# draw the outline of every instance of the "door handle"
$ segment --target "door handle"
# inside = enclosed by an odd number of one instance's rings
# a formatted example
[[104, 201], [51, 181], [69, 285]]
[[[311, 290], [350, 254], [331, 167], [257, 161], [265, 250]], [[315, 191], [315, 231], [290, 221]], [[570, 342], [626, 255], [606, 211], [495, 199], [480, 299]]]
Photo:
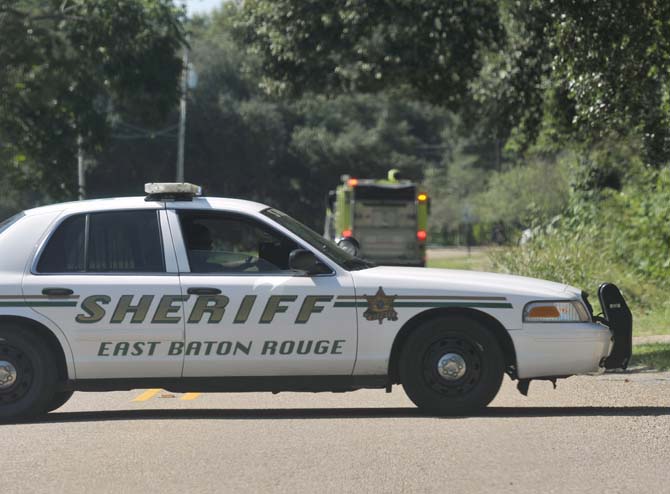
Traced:
[[221, 290], [217, 288], [207, 287], [191, 287], [186, 290], [189, 295], [216, 295], [221, 294]]
[[69, 296], [74, 294], [73, 290], [66, 288], [52, 287], [42, 289], [42, 294], [49, 296], [58, 297]]

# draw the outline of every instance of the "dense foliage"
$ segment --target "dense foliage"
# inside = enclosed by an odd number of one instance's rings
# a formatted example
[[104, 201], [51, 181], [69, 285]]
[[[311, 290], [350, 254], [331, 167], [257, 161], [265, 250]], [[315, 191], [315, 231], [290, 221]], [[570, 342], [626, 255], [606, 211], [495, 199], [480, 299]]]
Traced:
[[292, 0], [250, 0], [245, 2], [240, 24], [245, 38], [261, 56], [265, 86], [295, 93], [311, 89], [332, 91], [377, 90], [405, 86], [426, 100], [450, 104], [452, 109], [468, 109], [464, 116], [476, 124], [476, 130], [494, 133], [501, 139], [515, 138], [513, 144], [532, 142], [549, 125], [552, 131], [564, 132], [575, 142], [593, 141], [617, 133], [639, 132], [645, 146], [646, 157], [656, 165], [666, 163], [670, 149], [666, 143], [670, 122], [669, 115], [670, 3], [648, 0], [638, 2], [562, 0], [499, 1], [469, 0], [446, 2], [427, 0], [400, 0], [385, 2], [342, 0], [335, 2]]
[[325, 2], [318, 0], [246, 0], [239, 24], [246, 42], [253, 42], [255, 50], [262, 55], [264, 86], [271, 91], [299, 93], [306, 90], [335, 92], [346, 91], [375, 91], [403, 86], [414, 93], [453, 108], [459, 108], [468, 91], [468, 83], [476, 77], [481, 67], [481, 48], [492, 44], [502, 35], [495, 3], [489, 0], [464, 0], [445, 2], [441, 0], [371, 2], [366, 0], [340, 0]]
[[[450, 116], [445, 109], [404, 97], [391, 91], [378, 94], [349, 93], [331, 96], [311, 93], [292, 99], [268, 96], [259, 86], [262, 80], [259, 59], [232, 35], [238, 9], [233, 3], [211, 16], [191, 22], [191, 60], [198, 75], [198, 86], [189, 93], [186, 139], [186, 179], [203, 185], [207, 194], [245, 198], [271, 204], [295, 215], [318, 230], [323, 228], [326, 193], [340, 182], [340, 175], [349, 174], [364, 177], [384, 177], [390, 167], [399, 166], [411, 176], [421, 178], [425, 170], [442, 161], [443, 130], [450, 123]], [[91, 174], [89, 188], [94, 195], [116, 195], [120, 193], [139, 194], [144, 181], [173, 180], [177, 149], [174, 137], [168, 134], [149, 139], [116, 139], [97, 158], [98, 164]], [[119, 175], [127, 177], [122, 185], [114, 178]], [[172, 114], [170, 121], [176, 122], [177, 116]]]
[[1, 0], [0, 5], [0, 144], [0, 162], [4, 164], [3, 175], [10, 173], [12, 181], [28, 183], [56, 198], [71, 197], [76, 190], [76, 166], [77, 140], [81, 138], [83, 148], [90, 153], [100, 149], [107, 142], [111, 118], [115, 112], [121, 112], [140, 121], [162, 121], [177, 102], [181, 69], [179, 49], [184, 40], [182, 12], [168, 0], [49, 0]]
[[593, 293], [600, 283], [614, 280], [624, 291], [633, 306], [637, 324], [651, 334], [665, 328], [670, 314], [670, 300], [667, 295], [670, 287], [670, 232], [667, 225], [670, 220], [670, 170], [664, 167], [661, 171], [644, 168], [641, 157], [636, 157], [628, 164], [635, 169], [634, 177], [619, 191], [611, 189], [586, 197], [579, 193], [572, 195], [569, 208], [551, 222], [535, 227], [531, 241], [521, 247], [495, 252], [494, 261], [496, 269], [522, 275], [552, 279], [585, 288]]
[[[481, 225], [505, 225], [508, 239], [515, 239], [514, 230], [533, 227], [532, 240], [520, 249], [497, 254], [497, 268], [592, 287], [607, 279], [618, 280], [639, 306], [663, 306], [670, 273], [670, 168], [670, 3], [651, 0], [637, 2], [557, 0], [482, 2], [451, 2], [450, 21], [467, 25], [472, 15], [485, 15], [484, 29], [474, 38], [476, 51], [441, 68], [440, 84], [430, 85], [417, 81], [415, 74], [418, 57], [411, 59], [398, 46], [409, 47], [426, 42], [449, 56], [458, 48], [462, 31], [449, 26], [455, 35], [445, 47], [428, 22], [414, 22], [414, 31], [407, 30], [407, 9], [433, 17], [436, 26], [444, 23], [431, 1], [403, 1], [374, 4], [385, 11], [386, 16], [371, 18], [353, 2], [324, 5], [305, 16], [298, 7], [306, 2], [257, 0], [244, 3], [245, 36], [262, 56], [266, 88], [297, 92], [320, 84], [332, 91], [377, 90], [407, 86], [428, 102], [452, 103], [458, 125], [446, 127], [443, 162], [424, 171], [433, 195], [432, 237], [463, 238], [461, 225], [467, 224], [467, 241], [491, 241]], [[378, 45], [388, 61], [396, 61], [390, 75], [374, 56]], [[435, 74], [431, 56], [426, 56], [421, 76]], [[444, 100], [444, 91], [455, 94], [456, 100]], [[458, 80], [454, 87], [443, 81]]]

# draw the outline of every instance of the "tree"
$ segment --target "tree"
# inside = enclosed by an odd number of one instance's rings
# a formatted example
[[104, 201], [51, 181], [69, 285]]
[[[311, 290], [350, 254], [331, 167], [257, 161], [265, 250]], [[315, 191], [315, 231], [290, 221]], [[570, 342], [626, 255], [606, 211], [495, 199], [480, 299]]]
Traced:
[[644, 142], [645, 160], [656, 167], [670, 160], [670, 72], [667, 68], [670, 57], [670, 3], [651, 0], [633, 2], [565, 0], [493, 1], [394, 0], [379, 2], [360, 0], [337, 0], [329, 3], [316, 0], [245, 0], [242, 21], [237, 25], [241, 34], [261, 56], [265, 90], [296, 95], [308, 90], [325, 93], [401, 89], [407, 94], [459, 110], [469, 132], [475, 131], [484, 138], [507, 142], [507, 149], [521, 154], [545, 133], [544, 145], [562, 137], [565, 141], [589, 144], [634, 135]]
[[318, 0], [246, 0], [242, 12], [242, 19], [238, 25], [240, 34], [261, 56], [265, 78], [262, 83], [268, 91], [297, 95], [305, 92], [376, 91], [403, 86], [420, 97], [454, 108], [459, 107], [468, 90], [468, 84], [478, 75], [482, 62], [480, 55], [481, 49], [496, 42], [501, 35], [496, 3], [491, 0], [392, 0], [388, 1], [340, 0], [325, 2]]
[[478, 77], [469, 86], [470, 93], [462, 116], [470, 138], [474, 134], [482, 141], [496, 141], [499, 152], [509, 139], [507, 148], [517, 156], [525, 151], [536, 139], [542, 126], [544, 101], [549, 96], [546, 81], [551, 72], [551, 64], [554, 51], [547, 43], [546, 30], [552, 18], [542, 2], [530, 1], [500, 0], [499, 5], [499, 15], [504, 35], [497, 45], [483, 51], [483, 65]]
[[420, 181], [428, 169], [438, 165], [442, 157], [443, 132], [450, 124], [450, 116], [445, 110], [426, 103], [398, 98], [392, 95], [382, 93], [375, 95], [362, 94], [344, 95], [330, 98], [309, 95], [297, 102], [295, 106], [299, 119], [291, 133], [290, 151], [297, 165], [291, 169], [295, 176], [294, 182], [299, 185], [309, 208], [322, 210], [326, 193], [340, 182], [340, 176], [344, 174], [364, 178], [385, 178], [390, 168], [399, 168], [409, 177]]
[[111, 113], [120, 112], [145, 122], [160, 121], [175, 104], [179, 94], [179, 79], [182, 67], [179, 49], [184, 42], [183, 11], [175, 7], [171, 0], [51, 0], [38, 2], [31, 0], [1, 0], [0, 5], [0, 107], [0, 145], [9, 162], [8, 171], [18, 179], [26, 178], [56, 198], [71, 196], [76, 189], [76, 164], [77, 140], [81, 138], [83, 148], [89, 152], [98, 151], [107, 140]]
[[[345, 173], [370, 178], [385, 177], [390, 168], [400, 167], [411, 176], [419, 178], [442, 157], [443, 131], [451, 116], [442, 108], [387, 93], [326, 96], [307, 93], [296, 99], [275, 98], [258, 89], [261, 76], [259, 59], [247, 46], [231, 36], [231, 28], [240, 8], [231, 1], [210, 17], [191, 20], [189, 27], [191, 38], [191, 59], [199, 76], [198, 85], [189, 95], [186, 141], [186, 179], [203, 185], [207, 194], [250, 199], [276, 206], [320, 230], [323, 225], [326, 193], [340, 182], [340, 175]], [[151, 140], [113, 140], [97, 158], [100, 164], [90, 175], [90, 189], [93, 194], [110, 196], [138, 192], [143, 181], [171, 180], [174, 175], [176, 144], [164, 135]], [[120, 174], [128, 179], [120, 183], [115, 178]]]
[[552, 20], [548, 35], [550, 43], [555, 47], [552, 78], [554, 83], [564, 87], [573, 106], [573, 137], [584, 137], [596, 140], [615, 135], [639, 134], [645, 144], [647, 162], [656, 165], [667, 162], [670, 156], [670, 72], [667, 67], [670, 56], [670, 3], [656, 0], [643, 0], [632, 2], [623, 2], [612, 0], [588, 2], [587, 9], [581, 0], [558, 0], [545, 3]]

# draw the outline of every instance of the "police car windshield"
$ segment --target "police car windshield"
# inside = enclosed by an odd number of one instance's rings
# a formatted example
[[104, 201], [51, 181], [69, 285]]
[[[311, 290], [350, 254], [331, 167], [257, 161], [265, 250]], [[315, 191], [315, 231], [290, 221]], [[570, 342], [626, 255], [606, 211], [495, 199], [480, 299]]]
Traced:
[[263, 214], [286, 228], [323, 253], [333, 261], [342, 267], [348, 270], [359, 270], [374, 267], [375, 264], [360, 258], [350, 255], [340, 248], [333, 242], [325, 238], [285, 213], [272, 208], [269, 208], [262, 211]]

